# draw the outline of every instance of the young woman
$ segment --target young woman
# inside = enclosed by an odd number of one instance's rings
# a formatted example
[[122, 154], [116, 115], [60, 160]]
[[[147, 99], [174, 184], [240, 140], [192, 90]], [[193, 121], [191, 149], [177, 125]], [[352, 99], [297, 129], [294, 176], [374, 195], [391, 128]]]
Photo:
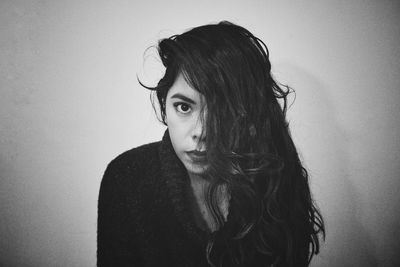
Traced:
[[97, 261], [99, 266], [308, 266], [313, 255], [319, 252], [319, 234], [324, 235], [324, 223], [311, 198], [307, 172], [302, 166], [290, 135], [285, 117], [288, 88], [279, 86], [272, 77], [268, 51], [264, 43], [244, 28], [227, 22], [202, 26], [160, 41], [158, 48], [161, 59], [167, 71], [155, 88], [149, 88], [156, 93], [160, 108], [161, 121], [168, 127], [162, 141], [135, 148], [120, 155], [108, 165], [101, 184], [98, 207], [98, 242]]

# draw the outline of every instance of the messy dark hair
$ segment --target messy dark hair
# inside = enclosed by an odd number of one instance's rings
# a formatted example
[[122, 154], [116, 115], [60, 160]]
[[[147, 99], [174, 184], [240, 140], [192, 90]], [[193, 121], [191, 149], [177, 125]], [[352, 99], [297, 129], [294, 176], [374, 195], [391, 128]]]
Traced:
[[[161, 121], [165, 123], [166, 105], [167, 94], [179, 74], [183, 75], [188, 84], [204, 96], [208, 111], [202, 117], [205, 126], [202, 135], [206, 144], [209, 165], [205, 175], [211, 182], [206, 195], [206, 202], [219, 229], [212, 234], [205, 252], [211, 266], [245, 266], [260, 260], [273, 266], [308, 266], [314, 254], [319, 253], [319, 235], [326, 236], [322, 216], [313, 202], [310, 191], [307, 171], [302, 165], [291, 137], [286, 119], [287, 97], [291, 91], [289, 87], [278, 84], [272, 77], [268, 49], [264, 43], [243, 27], [225, 21], [220, 23], [196, 27], [182, 34], [161, 40], [158, 45], [158, 51], [166, 71], [156, 87], [145, 87], [155, 91], [160, 109]], [[229, 211], [229, 218], [226, 222], [218, 204], [219, 187], [225, 185], [230, 196]]]

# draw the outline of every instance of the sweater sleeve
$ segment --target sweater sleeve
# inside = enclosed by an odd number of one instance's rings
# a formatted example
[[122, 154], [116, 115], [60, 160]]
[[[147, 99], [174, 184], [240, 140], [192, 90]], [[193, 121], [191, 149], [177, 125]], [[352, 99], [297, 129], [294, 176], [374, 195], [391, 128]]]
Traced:
[[100, 187], [98, 205], [97, 245], [97, 266], [101, 267], [108, 266], [142, 266], [140, 253], [137, 245], [135, 245], [134, 230], [130, 226], [129, 212], [127, 208], [127, 193], [127, 175], [124, 171], [127, 167], [112, 161], [108, 166], [104, 174]]

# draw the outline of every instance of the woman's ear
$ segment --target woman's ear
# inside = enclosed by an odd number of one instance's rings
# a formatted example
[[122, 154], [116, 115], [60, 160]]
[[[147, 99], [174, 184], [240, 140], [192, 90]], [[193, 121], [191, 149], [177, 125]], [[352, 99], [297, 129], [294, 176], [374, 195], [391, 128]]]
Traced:
[[168, 126], [168, 122], [166, 103], [166, 98], [162, 100], [162, 102], [164, 113], [163, 111], [164, 115], [164, 120], [163, 118], [164, 123]]

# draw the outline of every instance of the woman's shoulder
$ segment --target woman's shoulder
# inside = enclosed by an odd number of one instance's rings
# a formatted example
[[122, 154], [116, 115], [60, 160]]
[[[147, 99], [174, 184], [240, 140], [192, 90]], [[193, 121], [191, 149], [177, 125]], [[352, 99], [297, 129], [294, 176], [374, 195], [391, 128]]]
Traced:
[[160, 142], [155, 142], [143, 145], [133, 148], [122, 153], [113, 159], [108, 165], [105, 171], [103, 178], [103, 183], [108, 180], [113, 180], [114, 183], [131, 181], [131, 182], [140, 180], [150, 175], [149, 170], [154, 170], [159, 168], [160, 163], [159, 156], [159, 152]]
[[111, 161], [109, 165], [121, 165], [119, 164], [128, 165], [137, 165], [139, 164], [141, 166], [154, 160], [154, 159], [158, 159], [158, 152], [161, 141], [157, 142], [155, 142], [147, 144], [142, 145], [128, 150], [120, 154]]

